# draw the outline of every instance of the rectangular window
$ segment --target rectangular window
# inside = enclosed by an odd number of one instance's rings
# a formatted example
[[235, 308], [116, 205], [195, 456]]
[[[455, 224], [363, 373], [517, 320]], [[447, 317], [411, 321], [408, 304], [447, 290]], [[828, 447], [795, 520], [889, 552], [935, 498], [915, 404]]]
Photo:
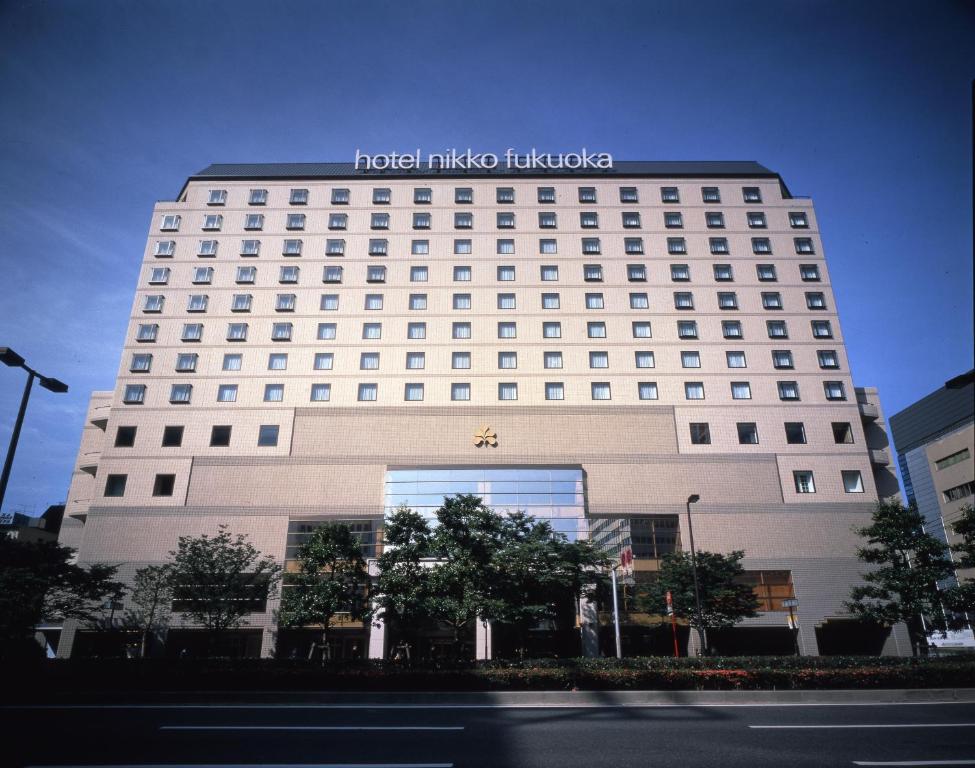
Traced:
[[760, 282], [772, 282], [777, 281], [777, 276], [775, 266], [771, 264], [758, 264], [756, 267], [757, 277]]
[[516, 323], [510, 322], [499, 322], [497, 325], [498, 338], [503, 339], [511, 339], [516, 338], [517, 334]]
[[470, 383], [451, 383], [451, 401], [470, 401]]
[[328, 228], [331, 230], [347, 230], [348, 215], [344, 213], [330, 213], [328, 220]]
[[119, 426], [117, 429], [114, 443], [114, 447], [134, 447], [137, 430], [137, 427], [133, 426]]
[[157, 241], [155, 245], [154, 256], [159, 257], [172, 257], [174, 254], [176, 245], [175, 241]]
[[752, 444], [759, 444], [759, 441], [756, 423], [746, 422], [737, 423], [738, 442], [743, 445]]
[[289, 203], [292, 205], [306, 205], [308, 202], [308, 190], [295, 188], [290, 190], [290, 194]]
[[587, 322], [587, 334], [588, 338], [606, 338], [606, 326], [604, 322]]
[[685, 390], [685, 398], [688, 400], [701, 400], [705, 399], [704, 385], [703, 382], [685, 382], [684, 386]]
[[539, 239], [539, 253], [543, 255], [557, 254], [557, 241], [553, 239]]
[[411, 255], [429, 255], [429, 240], [411, 240]]
[[821, 279], [818, 265], [814, 264], [800, 264], [800, 277], [803, 282], [819, 282]]
[[641, 321], [632, 323], [632, 334], [634, 338], [651, 338], [652, 336], [651, 322]]
[[410, 269], [410, 282], [428, 282], [428, 268], [425, 266], [412, 266]]
[[664, 203], [680, 203], [678, 187], [661, 187], [661, 201]]
[[548, 228], [553, 229], [557, 227], [557, 215], [553, 212], [540, 212], [538, 215], [538, 224], [539, 228]]
[[199, 323], [189, 323], [183, 325], [181, 340], [184, 342], [198, 342], [202, 340], [203, 324]]
[[630, 229], [641, 228], [642, 224], [639, 212], [623, 212], [621, 215], [623, 228]]
[[181, 447], [184, 429], [183, 426], [165, 426], [163, 431], [161, 447]]
[[620, 187], [619, 194], [621, 203], [639, 203], [638, 191], [636, 187]]
[[199, 243], [197, 255], [203, 258], [211, 258], [217, 256], [218, 246], [218, 241], [214, 240], [203, 240]]
[[593, 187], [578, 187], [578, 201], [581, 203], [596, 203], [597, 201], [596, 189]]
[[123, 393], [123, 402], [126, 404], [140, 404], [144, 403], [146, 390], [146, 385], [142, 384], [129, 384], [125, 386]]
[[608, 352], [602, 351], [589, 351], [589, 367], [592, 369], [604, 369], [609, 367]]
[[279, 312], [294, 312], [296, 305], [296, 294], [277, 294], [276, 299], [275, 310]]
[[191, 402], [192, 392], [192, 384], [174, 384], [171, 386], [170, 399], [170, 403], [177, 404], [188, 404]]
[[390, 217], [388, 213], [372, 213], [370, 219], [370, 228], [374, 230], [385, 230], [389, 229], [389, 223]]
[[425, 353], [421, 352], [408, 352], [406, 356], [406, 369], [410, 370], [425, 369]]
[[499, 383], [498, 388], [498, 399], [502, 401], [513, 401], [518, 399], [518, 390], [517, 383]]
[[452, 305], [454, 310], [470, 310], [472, 305], [471, 294], [463, 293], [455, 293], [452, 297]]
[[323, 311], [337, 311], [339, 308], [339, 294], [322, 294], [320, 301], [320, 309]]
[[243, 355], [238, 353], [228, 353], [223, 355], [222, 366], [222, 370], [227, 371], [240, 371], [242, 368], [242, 363]]
[[819, 292], [805, 292], [806, 305], [809, 310], [826, 310], [826, 305], [824, 293]]
[[760, 255], [773, 253], [770, 241], [768, 238], [751, 238], [753, 253]]
[[811, 321], [812, 334], [814, 338], [833, 338], [833, 335], [830, 321]]
[[279, 272], [279, 282], [285, 284], [292, 284], [298, 282], [300, 271], [299, 267], [295, 266], [281, 266]]
[[252, 305], [252, 295], [248, 294], [232, 294], [231, 311], [234, 312], [250, 312]]
[[793, 369], [794, 365], [793, 356], [791, 350], [772, 350], [772, 357], [773, 367], [777, 369]]
[[208, 231], [219, 231], [222, 227], [223, 215], [215, 214], [204, 215], [204, 221], [202, 227], [203, 230]]
[[164, 215], [160, 227], [161, 231], [178, 231], [181, 223], [181, 216], [177, 215]]
[[412, 216], [412, 223], [413, 229], [420, 230], [426, 230], [431, 228], [431, 214], [426, 212], [414, 212]]
[[176, 371], [182, 373], [191, 372], [195, 372], [197, 368], [198, 356], [196, 353], [182, 353], [177, 355], [176, 364]]
[[414, 191], [413, 200], [414, 204], [430, 204], [432, 201], [432, 192], [431, 188], [415, 188]]
[[422, 401], [424, 398], [424, 385], [421, 383], [408, 383], [405, 385], [404, 396], [404, 400], [413, 402], [418, 401]]
[[358, 401], [366, 402], [369, 401], [376, 401], [378, 394], [378, 384], [372, 383], [362, 383], [364, 384], [359, 384], [357, 397]]
[[627, 264], [627, 277], [630, 282], [646, 282], [647, 278], [647, 270], [645, 264]]
[[698, 339], [698, 329], [696, 321], [678, 321], [677, 325], [678, 333], [678, 337], [682, 339]]
[[705, 445], [711, 444], [711, 440], [709, 424], [705, 422], [697, 423], [693, 422], [689, 424], [690, 432], [690, 439], [692, 444]]
[[561, 324], [558, 322], [545, 322], [543, 325], [543, 338], [561, 338]]
[[250, 266], [238, 266], [236, 273], [236, 282], [239, 284], [253, 284], [256, 279], [256, 267]]
[[667, 238], [667, 243], [668, 253], [674, 255], [683, 254], [687, 253], [685, 238]]
[[187, 302], [187, 312], [206, 312], [208, 304], [208, 296], [204, 295], [189, 295]]
[[152, 356], [151, 354], [134, 354], [131, 359], [129, 370], [130, 372], [147, 373], [151, 370]]
[[267, 201], [267, 189], [252, 189], [249, 191], [248, 204], [251, 205], [265, 205]]
[[751, 399], [751, 391], [749, 382], [731, 382], [731, 395], [733, 400], [747, 400]]
[[334, 362], [334, 353], [315, 353], [313, 365], [314, 370], [332, 370]]
[[284, 384], [265, 384], [263, 400], [266, 402], [283, 402]]
[[264, 225], [264, 214], [247, 214], [245, 217], [244, 230], [262, 230]]
[[497, 281], [514, 281], [516, 278], [516, 267], [508, 265], [506, 266], [499, 266], [497, 269]]
[[473, 201], [473, 192], [471, 188], [455, 188], [454, 201], [457, 204], [471, 204]]
[[272, 341], [291, 341], [293, 328], [292, 323], [274, 323], [272, 326], [272, 332], [271, 337]]
[[738, 310], [738, 305], [737, 296], [735, 292], [718, 292], [717, 296], [719, 309], [724, 310]]
[[373, 340], [381, 338], [382, 327], [381, 323], [364, 323], [362, 327], [362, 339]]
[[839, 364], [837, 354], [835, 350], [817, 350], [817, 356], [820, 368], [825, 369], [839, 369]]
[[556, 201], [555, 189], [552, 187], [537, 187], [537, 203], [555, 203]]
[[640, 400], [658, 400], [658, 390], [656, 382], [638, 382], [638, 396]]
[[471, 324], [467, 322], [456, 322], [452, 324], [452, 339], [470, 339], [472, 335], [471, 332]]
[[557, 293], [546, 293], [542, 295], [542, 309], [560, 309], [560, 295]]
[[778, 393], [780, 400], [787, 401], [796, 401], [800, 400], [798, 383], [794, 381], [778, 381], [777, 384]]
[[378, 239], [374, 238], [369, 240], [368, 245], [368, 255], [373, 256], [386, 256], [388, 252], [388, 241], [385, 239]]
[[709, 238], [709, 248], [712, 255], [726, 255], [730, 252], [728, 242], [726, 238]]
[[386, 267], [381, 265], [368, 265], [366, 279], [370, 283], [383, 283], [386, 279]]
[[209, 443], [210, 447], [230, 447], [232, 428], [230, 425], [214, 425], [211, 430], [211, 435]]
[[453, 267], [453, 280], [456, 282], [469, 282], [472, 278], [472, 270], [470, 266], [464, 265]]
[[582, 238], [582, 252], [585, 254], [601, 254], [601, 249], [600, 240], [597, 238]]
[[694, 308], [693, 294], [690, 292], [674, 292], [674, 305], [676, 309], [685, 310], [689, 310]]
[[743, 201], [746, 203], [761, 203], [762, 199], [760, 189], [757, 187], [742, 187]]
[[451, 357], [452, 369], [459, 370], [470, 369], [471, 365], [471, 352], [453, 352]]
[[517, 369], [517, 352], [498, 352], [498, 369]]
[[148, 313], [157, 313], [162, 312], [164, 306], [165, 298], [163, 295], [148, 295], [144, 297], [143, 308], [143, 312]]
[[561, 369], [563, 366], [563, 362], [562, 353], [558, 351], [548, 351], [543, 354], [544, 368], [549, 369]]
[[653, 351], [635, 351], [635, 364], [636, 368], [655, 368], [655, 359]]
[[825, 396], [828, 401], [842, 401], [846, 400], [845, 388], [843, 381], [825, 381], [823, 383]]
[[414, 311], [425, 310], [427, 309], [427, 294], [409, 294], [409, 309]]
[[671, 264], [670, 266], [671, 280], [675, 282], [685, 282], [690, 280], [690, 275], [689, 266], [686, 264]]
[[328, 283], [342, 283], [343, 269], [341, 266], [325, 266], [323, 272], [323, 282]]
[[350, 197], [348, 189], [340, 188], [336, 188], [331, 191], [331, 204], [336, 205], [348, 205]]
[[666, 228], [683, 228], [683, 223], [682, 214], [679, 212], [664, 212], [664, 224]]
[[106, 497], [123, 497], [127, 479], [127, 475], [123, 474], [107, 474], [103, 495]]
[[845, 493], [863, 493], [864, 490], [861, 472], [856, 470], [850, 470], [848, 471], [842, 471], [841, 474]]
[[328, 383], [314, 383], [311, 385], [310, 400], [314, 402], [325, 402], [330, 400], [331, 385]]
[[591, 396], [592, 400], [611, 400], [611, 387], [609, 382], [591, 382]]
[[268, 370], [287, 370], [287, 361], [288, 357], [286, 353], [269, 353]]
[[835, 444], [851, 444], [854, 442], [852, 429], [850, 422], [832, 422], [831, 426]]
[[[953, 453], [941, 459], [935, 461], [936, 470], [940, 471], [954, 465], [967, 460], [972, 456], [968, 447], [961, 450]], [[836, 431], [834, 423], [834, 435]], [[853, 442], [852, 439], [847, 442]]]
[[812, 239], [808, 238], [794, 238], [795, 253], [802, 255], [806, 255], [815, 253]]
[[726, 351], [726, 362], [728, 368], [747, 368], [745, 351]]
[[540, 277], [542, 281], [558, 281], [559, 277], [558, 265], [542, 265], [540, 268]]
[[408, 331], [407, 338], [413, 340], [422, 339], [426, 338], [426, 323], [408, 323]]
[[564, 400], [564, 386], [562, 382], [545, 382], [545, 399], [550, 401], [555, 400]]
[[515, 228], [515, 214], [512, 212], [498, 212], [496, 215], [496, 227], [499, 229], [511, 229]]
[[498, 187], [496, 190], [496, 203], [510, 204], [515, 202], [515, 196], [514, 189], [509, 187]]
[[624, 250], [627, 255], [640, 255], [644, 254], [644, 244], [642, 238], [624, 238]]
[[955, 502], [975, 494], [975, 483], [969, 481], [960, 485], [949, 488], [943, 491], [943, 497], [946, 502]]
[[808, 228], [809, 224], [806, 212], [789, 212], [789, 219], [790, 227], [795, 228]]
[[337, 335], [337, 327], [335, 323], [319, 323], [317, 330], [317, 340], [335, 340]]
[[762, 292], [761, 296], [763, 308], [769, 310], [781, 310], [783, 307], [781, 294], [777, 292]]
[[580, 212], [580, 228], [598, 228], [598, 214], [595, 212]]
[[787, 444], [806, 444], [807, 441], [803, 422], [785, 422], [784, 426], [786, 437]]
[[243, 257], [259, 257], [261, 240], [252, 239], [242, 240], [240, 254]]
[[506, 239], [498, 239], [496, 243], [496, 253], [503, 255], [515, 254], [515, 245], [514, 240]]
[[809, 471], [794, 471], [793, 474], [796, 493], [805, 494], [815, 493], [815, 489], [813, 472]]
[[722, 334], [725, 339], [739, 339], [743, 338], [742, 326], [740, 321], [735, 320], [731, 321], [722, 321]]
[[767, 228], [767, 223], [765, 215], [763, 212], [748, 212], [746, 215], [748, 228]]
[[706, 226], [709, 228], [724, 228], [725, 226], [724, 216], [722, 212], [708, 212], [705, 214]]
[[511, 293], [499, 293], [497, 296], [497, 308], [503, 310], [511, 310], [516, 309], [516, 295]]
[[391, 192], [389, 188], [374, 188], [372, 192], [372, 204], [389, 204], [391, 200]]
[[473, 225], [473, 214], [468, 212], [455, 212], [454, 217], [454, 229], [471, 229]]
[[587, 293], [585, 296], [585, 305], [586, 309], [604, 309], [604, 298], [602, 293]]
[[788, 338], [788, 331], [785, 321], [766, 321], [768, 338]]
[[260, 447], [274, 447], [278, 445], [279, 431], [279, 425], [260, 425], [259, 428], [257, 445]]
[[696, 351], [682, 351], [680, 354], [682, 366], [684, 368], [701, 368], [700, 353]]

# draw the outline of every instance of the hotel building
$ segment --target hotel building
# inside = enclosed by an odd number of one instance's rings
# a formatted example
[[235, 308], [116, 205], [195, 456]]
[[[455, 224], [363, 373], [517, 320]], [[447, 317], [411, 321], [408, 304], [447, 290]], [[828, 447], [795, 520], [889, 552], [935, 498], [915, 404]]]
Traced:
[[[792, 195], [780, 175], [754, 162], [617, 162], [608, 168], [567, 170], [356, 169], [352, 163], [212, 165], [189, 178], [174, 200], [155, 204], [114, 389], [92, 394], [60, 539], [78, 550], [81, 563], [119, 563], [122, 579], [166, 558], [181, 535], [213, 534], [223, 524], [287, 566], [302, 538], [324, 520], [346, 521], [359, 533], [370, 557], [380, 549], [384, 513], [402, 502], [429, 513], [447, 493], [476, 492], [498, 511], [525, 509], [572, 536], [591, 536], [613, 548], [632, 546], [636, 583], [652, 574], [664, 554], [686, 546], [688, 497], [701, 497], [692, 508], [695, 544], [702, 551], [744, 550], [748, 578], [761, 599], [761, 615], [713, 638], [719, 651], [791, 652], [792, 640], [782, 599], [797, 599], [798, 643], [804, 654], [847, 652], [868, 646], [893, 653], [909, 650], [902, 627], [878, 639], [851, 621], [842, 604], [861, 573], [854, 527], [866, 524], [876, 499], [896, 493], [876, 390], [854, 388], [813, 201]], [[347, 624], [334, 654], [383, 656], [391, 643], [380, 624]], [[660, 646], [660, 617], [628, 612], [623, 617], [626, 652], [647, 653]], [[270, 602], [239, 635], [245, 653], [271, 655], [280, 642]], [[592, 654], [608, 621], [606, 613], [586, 604], [565, 631]], [[68, 623], [58, 653], [84, 653], [86, 632]], [[190, 642], [193, 631], [174, 618], [166, 652]], [[478, 657], [500, 652], [481, 626], [475, 644]]]

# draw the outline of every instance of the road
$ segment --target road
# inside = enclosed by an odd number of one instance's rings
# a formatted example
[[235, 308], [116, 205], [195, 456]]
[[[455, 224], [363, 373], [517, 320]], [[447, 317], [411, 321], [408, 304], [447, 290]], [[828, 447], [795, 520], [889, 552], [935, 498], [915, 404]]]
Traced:
[[283, 766], [415, 768], [570, 768], [668, 766], [679, 768], [780, 766], [818, 768], [826, 766], [975, 766], [975, 704], [749, 705], [696, 705], [602, 706], [596, 693], [588, 706], [436, 704], [435, 695], [424, 704], [319, 704], [283, 696], [274, 701], [237, 699], [232, 703], [87, 704], [4, 707], [0, 712], [3, 740], [0, 762], [4, 768], [18, 766]]

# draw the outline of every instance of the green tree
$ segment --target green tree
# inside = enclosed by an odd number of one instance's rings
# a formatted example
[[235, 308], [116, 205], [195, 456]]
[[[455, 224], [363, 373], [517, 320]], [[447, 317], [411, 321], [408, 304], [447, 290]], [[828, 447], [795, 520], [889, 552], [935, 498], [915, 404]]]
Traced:
[[954, 624], [953, 618], [944, 611], [937, 583], [953, 575], [953, 567], [946, 544], [923, 530], [924, 520], [913, 503], [907, 508], [897, 500], [878, 502], [872, 517], [872, 524], [857, 531], [870, 545], [858, 549], [858, 559], [876, 567], [862, 576], [865, 584], [853, 588], [847, 606], [854, 615], [889, 627], [903, 621], [907, 626], [913, 655], [917, 656], [926, 643], [925, 619], [931, 629], [943, 632]]
[[694, 566], [690, 553], [681, 551], [665, 555], [655, 579], [642, 590], [637, 599], [639, 609], [651, 614], [663, 614], [666, 604], [666, 593], [671, 591], [674, 614], [683, 619], [698, 633], [702, 653], [708, 653], [707, 630], [732, 626], [746, 618], [756, 616], [759, 603], [751, 587], [737, 580], [745, 573], [740, 561], [745, 557], [743, 551], [734, 551], [726, 555], [704, 551], [696, 552], [696, 563], [701, 609], [697, 611], [694, 587]]
[[321, 625], [322, 664], [326, 663], [328, 655], [328, 632], [333, 619], [337, 613], [347, 613], [352, 620], [366, 619], [370, 614], [368, 599], [368, 574], [361, 543], [348, 526], [340, 523], [327, 523], [317, 528], [297, 552], [298, 571], [285, 573], [280, 614], [281, 623], [288, 627]]
[[173, 567], [169, 564], [152, 565], [138, 570], [135, 575], [131, 596], [135, 609], [129, 612], [127, 620], [131, 625], [137, 627], [141, 634], [140, 655], [143, 659], [147, 656], [149, 637], [153, 630], [167, 626], [171, 610], [173, 591]]
[[0, 535], [0, 659], [35, 652], [32, 636], [36, 626], [43, 620], [75, 619], [88, 622], [96, 620], [106, 599], [118, 599], [124, 592], [125, 586], [114, 579], [118, 567], [104, 564], [95, 564], [85, 567], [74, 564], [74, 550], [52, 542], [24, 543]]
[[[975, 572], [975, 507], [968, 505], [960, 510], [960, 518], [952, 524], [954, 532], [962, 537], [962, 541], [952, 546], [951, 550], [958, 555], [955, 559], [954, 566], [958, 571], [967, 570], [971, 573]], [[946, 591], [944, 597], [946, 605], [950, 610], [960, 614], [969, 614], [969, 621], [975, 613], [975, 577], [971, 576], [967, 578], [958, 578], [958, 584]]]
[[262, 609], [267, 600], [275, 594], [275, 589], [280, 577], [281, 568], [272, 558], [264, 556], [241, 534], [234, 536], [224, 526], [220, 526], [216, 536], [179, 537], [177, 549], [170, 552], [173, 584], [173, 595], [177, 611], [194, 623], [202, 625], [209, 634], [211, 653], [218, 647], [220, 640], [227, 631], [239, 627], [248, 614]]

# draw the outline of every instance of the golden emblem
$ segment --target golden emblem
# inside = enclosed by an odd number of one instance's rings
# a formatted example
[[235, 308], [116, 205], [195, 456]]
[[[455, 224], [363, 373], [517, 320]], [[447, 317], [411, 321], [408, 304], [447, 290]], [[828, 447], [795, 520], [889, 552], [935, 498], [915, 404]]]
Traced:
[[478, 447], [487, 446], [496, 447], [498, 443], [496, 433], [488, 426], [482, 426], [475, 434], [473, 440], [474, 445]]

